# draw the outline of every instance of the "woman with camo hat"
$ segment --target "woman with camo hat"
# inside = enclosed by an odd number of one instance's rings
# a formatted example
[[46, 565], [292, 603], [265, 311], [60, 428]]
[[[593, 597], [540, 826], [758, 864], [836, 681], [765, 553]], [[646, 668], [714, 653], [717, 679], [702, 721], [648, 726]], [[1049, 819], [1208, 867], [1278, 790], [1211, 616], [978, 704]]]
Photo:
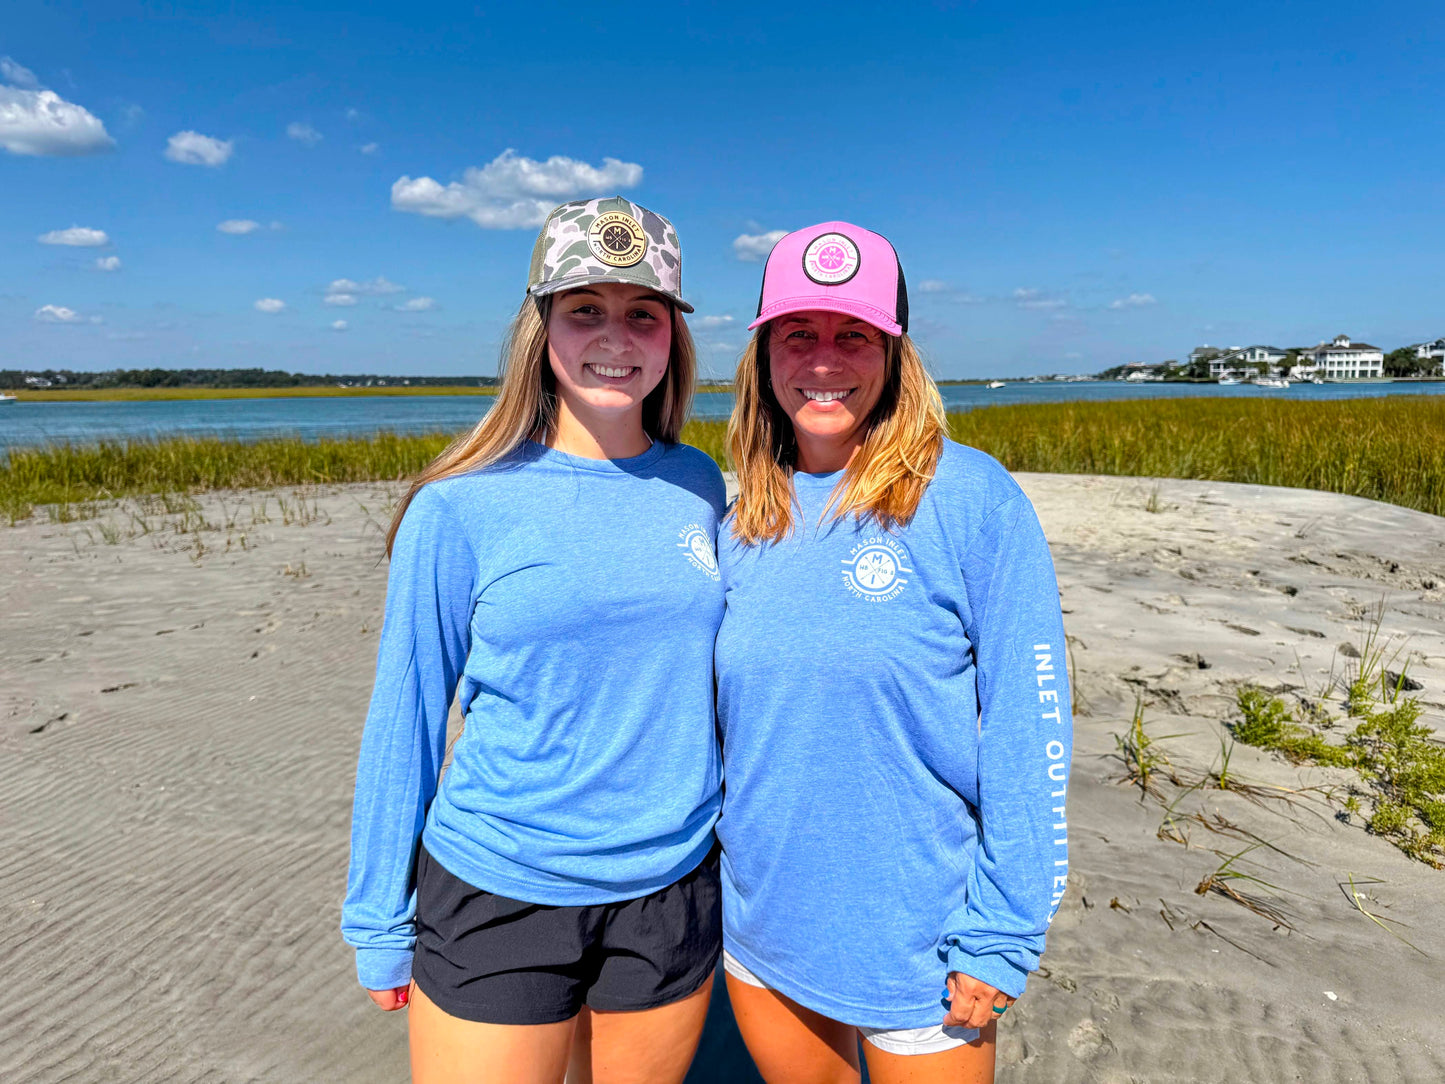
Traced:
[[[682, 313], [680, 250], [671, 222], [622, 198], [564, 203], [548, 216], [534, 250], [527, 293], [505, 348], [501, 388], [491, 411], [414, 479], [387, 537], [391, 565], [374, 690], [361, 743], [342, 934], [355, 948], [359, 979], [381, 1009], [409, 1008], [413, 1080], [427, 1084], [466, 1081], [560, 1084], [572, 1055], [572, 1079], [682, 1081], [702, 1028], [721, 940], [714, 826], [720, 800], [720, 762], [714, 728], [712, 650], [723, 603], [714, 542], [726, 492], [716, 464], [678, 440], [695, 386], [695, 352]], [[449, 709], [457, 686], [463, 728], [443, 777]]]
[[768, 1082], [800, 1084], [858, 1081], [860, 1036], [874, 1084], [992, 1081], [996, 1021], [1022, 992], [1066, 883], [1067, 853], [1063, 811], [1071, 741], [1060, 605], [1049, 551], [1028, 499], [998, 461], [947, 439], [942, 403], [909, 336], [907, 290], [896, 254], [886, 238], [847, 222], [828, 222], [782, 237], [767, 260], [753, 339], [739, 363], [729, 444], [741, 491], [719, 538], [727, 605], [715, 655], [727, 788], [718, 834], [723, 847], [724, 958], [729, 994], [744, 1039]]

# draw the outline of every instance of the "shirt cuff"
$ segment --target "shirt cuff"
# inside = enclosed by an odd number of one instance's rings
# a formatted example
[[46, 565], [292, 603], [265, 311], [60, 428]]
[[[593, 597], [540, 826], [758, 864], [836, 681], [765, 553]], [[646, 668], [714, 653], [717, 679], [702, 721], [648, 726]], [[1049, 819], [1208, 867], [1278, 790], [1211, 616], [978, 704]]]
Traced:
[[1022, 995], [1025, 988], [1028, 972], [1018, 967], [1002, 956], [995, 954], [971, 956], [954, 944], [948, 949], [947, 964], [949, 972], [960, 972], [993, 986], [1008, 996], [1016, 998]]
[[368, 948], [357, 947], [356, 952], [356, 963], [358, 979], [363, 987], [369, 990], [388, 990], [408, 985], [412, 975], [413, 949]]

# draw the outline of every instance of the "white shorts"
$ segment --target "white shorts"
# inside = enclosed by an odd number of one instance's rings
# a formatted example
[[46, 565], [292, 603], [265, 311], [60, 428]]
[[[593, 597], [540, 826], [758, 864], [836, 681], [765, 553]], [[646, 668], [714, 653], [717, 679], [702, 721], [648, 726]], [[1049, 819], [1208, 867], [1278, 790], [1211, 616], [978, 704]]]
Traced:
[[[865, 1040], [884, 1052], [899, 1055], [914, 1055], [935, 1053], [959, 1047], [975, 1041], [979, 1035], [979, 1029], [935, 1026], [907, 1029], [890, 1029], [863, 1027], [856, 1028]], [[723, 953], [723, 962], [726, 973], [746, 984], [765, 989], [770, 988], [725, 949]]]

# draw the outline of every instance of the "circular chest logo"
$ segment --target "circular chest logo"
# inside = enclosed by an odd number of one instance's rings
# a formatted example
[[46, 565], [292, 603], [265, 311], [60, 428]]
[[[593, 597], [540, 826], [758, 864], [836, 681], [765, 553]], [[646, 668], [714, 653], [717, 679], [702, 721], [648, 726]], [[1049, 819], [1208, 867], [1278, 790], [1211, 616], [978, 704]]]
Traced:
[[690, 524], [679, 533], [680, 540], [677, 544], [690, 564], [714, 579], [719, 578], [719, 569], [711, 536], [698, 524]]
[[889, 601], [901, 594], [912, 572], [908, 550], [896, 539], [880, 537], [866, 539], [853, 548], [842, 564], [844, 587], [857, 597], [870, 602]]
[[805, 273], [812, 280], [823, 285], [836, 285], [850, 280], [859, 271], [860, 257], [857, 246], [851, 239], [840, 233], [827, 233], [816, 238], [805, 249], [802, 262]]
[[598, 216], [589, 227], [587, 238], [590, 250], [599, 261], [611, 267], [626, 267], [637, 263], [645, 254], [648, 242], [647, 235], [637, 220], [627, 213], [614, 211]]

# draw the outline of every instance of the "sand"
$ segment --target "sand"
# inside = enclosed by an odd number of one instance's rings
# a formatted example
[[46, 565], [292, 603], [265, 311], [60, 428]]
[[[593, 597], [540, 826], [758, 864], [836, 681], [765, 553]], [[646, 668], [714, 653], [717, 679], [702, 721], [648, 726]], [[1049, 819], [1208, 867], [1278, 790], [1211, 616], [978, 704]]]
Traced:
[[[380, 536], [396, 487], [361, 485], [295, 493], [208, 495], [191, 511], [123, 504], [95, 520], [55, 524], [42, 517], [0, 532], [0, 969], [8, 984], [0, 1025], [0, 1081], [394, 1081], [406, 1078], [405, 1018], [376, 1011], [355, 984], [351, 953], [337, 934], [356, 749], [368, 699], [386, 581]], [[1070, 816], [1074, 874], [1040, 973], [1000, 1030], [1000, 1081], [1445, 1081], [1445, 874], [1411, 861], [1307, 790], [1289, 802], [1200, 789], [1174, 807], [1187, 844], [1158, 837], [1163, 808], [1120, 782], [1114, 744], [1141, 695], [1149, 725], [1181, 772], [1210, 770], [1240, 681], [1318, 693], [1345, 669], [1338, 645], [1359, 643], [1363, 616], [1384, 599], [1383, 630], [1410, 660], [1430, 724], [1445, 732], [1445, 519], [1358, 499], [1260, 486], [1021, 474], [1055, 550], [1080, 702]], [[1222, 858], [1249, 844], [1182, 818], [1197, 810], [1271, 842], [1243, 859], [1292, 930], [1195, 886]], [[1293, 768], [1268, 754], [1237, 746], [1229, 772], [1260, 787], [1340, 786], [1349, 773]], [[743, 1080], [720, 1033], [712, 1035], [691, 1080]], [[1350, 875], [1371, 909], [1417, 948], [1389, 935], [1351, 904]]]

